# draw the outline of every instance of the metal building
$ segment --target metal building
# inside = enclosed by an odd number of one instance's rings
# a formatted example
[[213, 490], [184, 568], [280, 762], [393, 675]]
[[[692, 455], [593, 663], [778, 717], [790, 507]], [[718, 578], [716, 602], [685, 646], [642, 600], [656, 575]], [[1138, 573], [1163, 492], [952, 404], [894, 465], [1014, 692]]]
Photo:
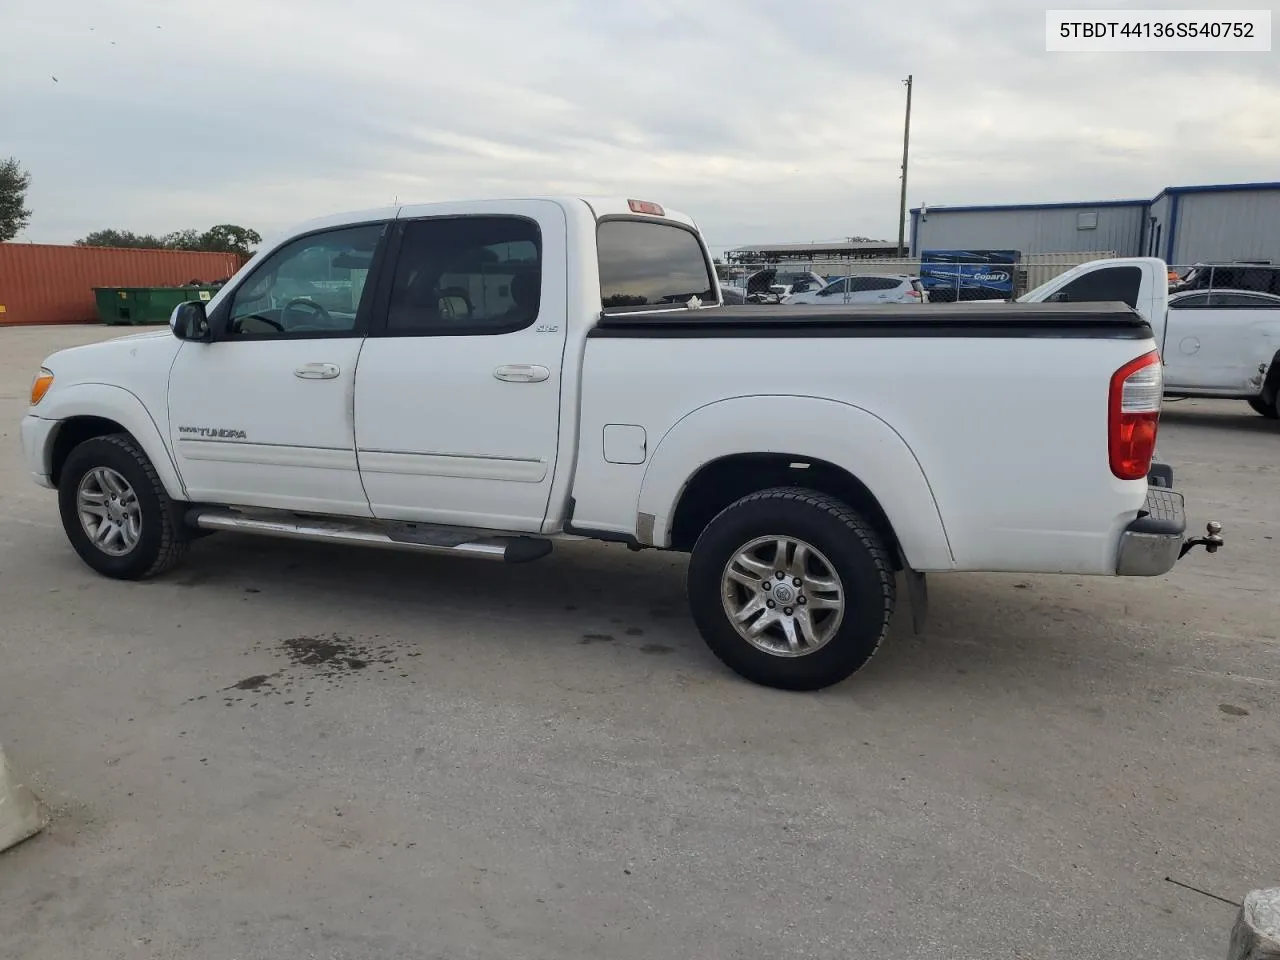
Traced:
[[1025, 256], [1090, 251], [1114, 251], [1118, 256], [1158, 255], [1173, 265], [1199, 262], [1245, 260], [1280, 263], [1280, 182], [1167, 187], [1152, 199], [1009, 205], [949, 206], [928, 205], [912, 209], [911, 253], [918, 257], [923, 250], [1016, 250]]

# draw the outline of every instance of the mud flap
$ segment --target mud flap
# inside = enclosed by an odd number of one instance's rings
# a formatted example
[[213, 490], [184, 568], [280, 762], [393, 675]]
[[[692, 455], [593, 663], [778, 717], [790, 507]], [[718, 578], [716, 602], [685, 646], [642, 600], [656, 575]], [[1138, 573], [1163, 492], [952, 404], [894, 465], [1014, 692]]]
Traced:
[[928, 596], [926, 575], [911, 568], [904, 564], [903, 570], [907, 592], [911, 607], [913, 632], [918, 635], [923, 632], [928, 614]]

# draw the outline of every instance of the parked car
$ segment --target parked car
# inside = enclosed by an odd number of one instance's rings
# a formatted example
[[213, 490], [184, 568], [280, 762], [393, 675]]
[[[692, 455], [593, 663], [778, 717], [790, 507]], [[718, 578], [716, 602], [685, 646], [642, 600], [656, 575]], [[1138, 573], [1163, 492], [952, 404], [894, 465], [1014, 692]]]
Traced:
[[[545, 557], [557, 540], [583, 538], [689, 553], [687, 591], [695, 625], [716, 656], [753, 682], [811, 690], [837, 682], [866, 664], [887, 633], [901, 579], [922, 622], [926, 572], [992, 571], [1114, 576], [1162, 576], [1196, 542], [1216, 551], [1220, 534], [1187, 542], [1183, 499], [1172, 487], [1172, 470], [1153, 462], [1161, 400], [1161, 369], [1150, 325], [1126, 306], [1085, 303], [939, 307], [723, 307], [709, 252], [690, 218], [647, 201], [567, 199], [440, 203], [395, 207], [311, 221], [261, 249], [212, 300], [179, 305], [168, 329], [65, 350], [48, 357], [35, 379], [20, 436], [35, 482], [56, 490], [63, 529], [82, 561], [104, 576], [134, 581], [173, 568], [198, 533], [219, 531], [513, 562]], [[345, 277], [347, 312], [276, 292], [320, 262], [368, 264]], [[422, 568], [424, 617], [431, 616], [432, 568]], [[491, 602], [477, 578], [474, 602]]]
[[738, 303], [777, 303], [780, 298], [772, 289], [777, 279], [777, 268], [768, 267], [751, 273], [739, 282], [732, 282], [722, 285], [722, 289], [729, 291], [732, 301]]
[[1195, 282], [1172, 296], [1168, 291], [1166, 263], [1154, 258], [1121, 258], [1092, 261], [1076, 267], [1019, 298], [1019, 303], [1120, 301], [1133, 308], [1151, 323], [1164, 362], [1164, 395], [1171, 398], [1196, 397], [1234, 398], [1246, 401], [1254, 411], [1270, 418], [1280, 418], [1280, 296], [1249, 289], [1204, 289]]
[[789, 271], [777, 273], [769, 288], [770, 292], [776, 295], [780, 301], [793, 294], [811, 293], [822, 289], [827, 285], [827, 281], [818, 274], [808, 271], [795, 272]]
[[1234, 261], [1218, 263], [1197, 263], [1183, 275], [1170, 284], [1169, 292], [1173, 294], [1197, 290], [1222, 289], [1254, 292], [1280, 295], [1280, 268], [1265, 262]]
[[908, 275], [884, 275], [877, 274], [845, 277], [830, 282], [822, 288], [804, 293], [797, 293], [783, 299], [786, 304], [917, 303], [928, 302], [928, 296], [918, 278]]

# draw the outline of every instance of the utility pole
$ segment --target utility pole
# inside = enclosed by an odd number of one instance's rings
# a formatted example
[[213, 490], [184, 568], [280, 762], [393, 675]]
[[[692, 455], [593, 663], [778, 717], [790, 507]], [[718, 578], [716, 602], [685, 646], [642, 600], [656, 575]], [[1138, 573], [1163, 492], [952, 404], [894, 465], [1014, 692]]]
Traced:
[[904, 82], [907, 89], [904, 129], [903, 157], [901, 171], [901, 186], [898, 241], [897, 246], [899, 259], [905, 259], [906, 254], [905, 243], [907, 180], [910, 128], [911, 101], [912, 95], [913, 78], [910, 74]]

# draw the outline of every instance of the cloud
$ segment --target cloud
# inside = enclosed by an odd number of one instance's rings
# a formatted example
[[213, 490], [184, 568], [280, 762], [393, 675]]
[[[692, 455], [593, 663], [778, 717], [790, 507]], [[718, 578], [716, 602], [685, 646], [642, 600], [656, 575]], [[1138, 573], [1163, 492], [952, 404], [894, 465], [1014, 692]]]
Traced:
[[324, 212], [404, 201], [556, 193], [643, 195], [693, 214], [714, 245], [866, 235], [896, 238], [904, 76], [915, 75], [910, 203], [1017, 202], [1147, 196], [1167, 184], [1272, 178], [1280, 160], [1280, 79], [1269, 54], [1047, 54], [1042, 9], [1016, 0], [935, 0], [927, 5], [807, 0], [633, 0], [629, 4], [567, 0], [415, 3], [411, 0], [294, 0], [167, 3], [160, 0], [74, 0], [21, 7], [5, 2], [6, 57], [0, 63], [0, 154], [15, 154], [33, 174], [31, 239], [63, 243], [101, 226], [154, 232], [233, 221], [270, 231]]

